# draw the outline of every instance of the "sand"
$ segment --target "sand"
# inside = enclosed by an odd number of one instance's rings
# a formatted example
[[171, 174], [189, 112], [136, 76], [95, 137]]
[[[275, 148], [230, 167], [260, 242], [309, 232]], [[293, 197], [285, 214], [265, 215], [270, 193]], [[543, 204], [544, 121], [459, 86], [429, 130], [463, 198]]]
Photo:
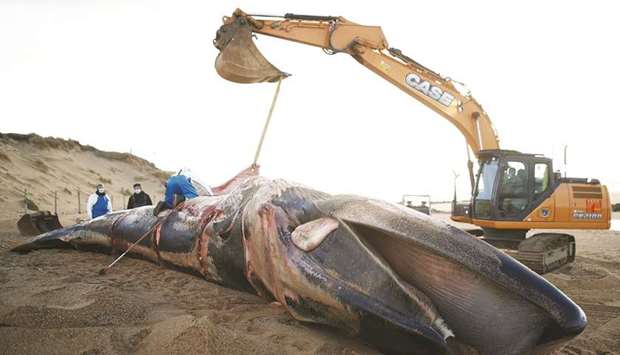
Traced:
[[588, 317], [589, 323], [585, 332], [565, 347], [563, 352], [569, 354], [620, 354], [620, 231], [567, 231], [576, 236], [577, 252], [576, 262], [544, 276], [568, 295], [583, 308]]

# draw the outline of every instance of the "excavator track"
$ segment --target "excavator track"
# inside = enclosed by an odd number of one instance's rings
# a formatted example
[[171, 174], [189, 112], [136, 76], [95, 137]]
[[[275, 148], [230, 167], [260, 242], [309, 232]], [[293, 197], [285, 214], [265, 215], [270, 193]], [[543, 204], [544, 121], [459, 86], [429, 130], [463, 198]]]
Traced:
[[552, 271], [574, 261], [575, 257], [576, 247], [574, 236], [566, 234], [556, 233], [538, 233], [520, 242], [517, 250], [504, 249], [504, 252], [516, 259], [537, 273], [542, 274]]

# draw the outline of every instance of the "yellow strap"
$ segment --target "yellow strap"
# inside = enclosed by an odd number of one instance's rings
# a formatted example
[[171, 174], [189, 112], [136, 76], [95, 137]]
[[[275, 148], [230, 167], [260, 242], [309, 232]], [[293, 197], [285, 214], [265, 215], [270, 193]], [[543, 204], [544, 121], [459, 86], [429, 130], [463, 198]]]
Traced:
[[280, 90], [281, 80], [279, 78], [276, 89], [271, 105], [265, 124], [262, 133], [254, 158], [253, 166], [257, 165], [258, 160], [266, 134], [272, 115]]

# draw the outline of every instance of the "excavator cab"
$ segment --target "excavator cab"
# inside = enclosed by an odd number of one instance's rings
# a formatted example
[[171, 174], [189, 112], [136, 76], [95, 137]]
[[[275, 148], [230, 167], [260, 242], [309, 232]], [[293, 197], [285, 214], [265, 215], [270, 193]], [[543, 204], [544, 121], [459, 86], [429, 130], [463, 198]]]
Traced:
[[471, 215], [473, 219], [504, 221], [522, 221], [535, 209], [539, 206], [542, 201], [550, 196], [559, 182], [554, 173], [551, 159], [539, 155], [527, 154], [509, 150], [488, 150], [481, 152], [479, 156], [480, 167], [473, 196]]
[[471, 203], [453, 205], [452, 220], [474, 224], [473, 220], [500, 221], [523, 221], [544, 199], [548, 198], [560, 182], [559, 174], [553, 173], [552, 160], [540, 155], [526, 154], [511, 150], [482, 150], [479, 155], [479, 169], [476, 180]]

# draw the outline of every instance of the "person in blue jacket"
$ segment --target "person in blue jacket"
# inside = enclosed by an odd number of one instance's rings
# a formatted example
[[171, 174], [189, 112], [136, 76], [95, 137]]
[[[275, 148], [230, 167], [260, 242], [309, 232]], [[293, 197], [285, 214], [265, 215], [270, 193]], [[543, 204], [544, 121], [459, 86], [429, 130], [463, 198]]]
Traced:
[[[197, 197], [198, 193], [191, 180], [191, 170], [184, 168], [179, 171], [179, 173], [168, 178], [166, 185], [165, 201], [168, 208], [172, 208], [181, 201], [188, 200]], [[177, 195], [176, 200], [177, 203], [175, 205], [175, 195]]]
[[104, 215], [112, 211], [112, 206], [110, 198], [106, 195], [105, 190], [103, 184], [97, 184], [95, 193], [94, 193], [89, 196], [87, 203], [87, 209], [88, 217], [91, 219]]
[[154, 210], [154, 214], [157, 216], [160, 212], [166, 209], [171, 209], [177, 206], [180, 202], [200, 196], [192, 182], [191, 170], [187, 168], [183, 168], [175, 175], [170, 176], [166, 182], [165, 199], [164, 201], [159, 203]]

